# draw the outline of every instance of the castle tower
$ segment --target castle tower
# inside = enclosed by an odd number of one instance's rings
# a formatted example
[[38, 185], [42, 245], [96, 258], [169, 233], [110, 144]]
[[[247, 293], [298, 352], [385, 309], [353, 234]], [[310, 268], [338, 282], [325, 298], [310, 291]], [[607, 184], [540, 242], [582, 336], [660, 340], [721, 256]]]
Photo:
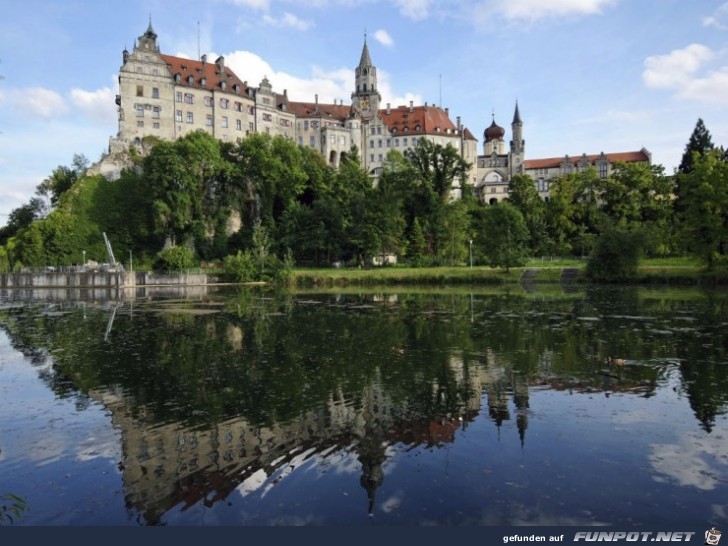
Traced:
[[520, 172], [520, 168], [524, 161], [525, 147], [525, 141], [523, 138], [523, 123], [520, 116], [518, 102], [516, 101], [514, 116], [511, 126], [512, 130], [512, 139], [510, 143], [510, 149], [511, 159], [510, 163], [512, 170], [512, 175]]
[[355, 90], [352, 94], [352, 105], [358, 115], [366, 119], [370, 119], [374, 117], [379, 109], [381, 100], [381, 96], [377, 89], [377, 77], [376, 68], [372, 63], [365, 35], [364, 44], [359, 64], [355, 71]]

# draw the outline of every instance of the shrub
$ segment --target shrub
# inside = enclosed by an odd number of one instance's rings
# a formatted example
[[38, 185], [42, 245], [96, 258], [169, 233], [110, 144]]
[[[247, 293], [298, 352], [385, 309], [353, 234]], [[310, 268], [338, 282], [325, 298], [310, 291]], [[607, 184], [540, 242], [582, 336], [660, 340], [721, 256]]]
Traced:
[[179, 246], [165, 248], [157, 254], [153, 266], [154, 270], [167, 271], [180, 271], [196, 267], [196, 262], [194, 253], [190, 248]]
[[639, 263], [645, 243], [645, 234], [640, 230], [630, 231], [613, 227], [609, 227], [599, 237], [587, 263], [586, 272], [591, 279], [598, 282], [618, 282], [627, 280], [636, 276]]

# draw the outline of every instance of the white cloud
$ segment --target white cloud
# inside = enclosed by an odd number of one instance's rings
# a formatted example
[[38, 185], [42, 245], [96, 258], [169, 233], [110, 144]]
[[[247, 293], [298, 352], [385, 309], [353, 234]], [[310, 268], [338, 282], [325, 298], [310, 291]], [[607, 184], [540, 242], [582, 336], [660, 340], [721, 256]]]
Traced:
[[[728, 439], [719, 436], [701, 437], [697, 434], [693, 433], [674, 444], [657, 444], [652, 446], [650, 461], [654, 469], [660, 474], [675, 480], [682, 486], [691, 486], [704, 491], [712, 490], [721, 485], [723, 475], [728, 467]], [[659, 481], [665, 478], [659, 477], [654, 477]]]
[[230, 0], [234, 5], [256, 9], [262, 10], [266, 10], [269, 8], [270, 2], [269, 0]]
[[669, 88], [686, 84], [702, 64], [714, 57], [713, 51], [701, 44], [694, 43], [682, 49], [674, 50], [668, 54], [651, 56], [645, 60], [645, 69], [643, 73], [643, 80], [648, 87]]
[[286, 11], [279, 19], [269, 15], [265, 15], [263, 18], [263, 22], [267, 25], [277, 27], [286, 27], [304, 31], [314, 26], [313, 22], [309, 20], [304, 20]]
[[19, 110], [23, 111], [36, 118], [46, 120], [63, 115], [68, 111], [68, 107], [63, 97], [57, 92], [47, 89], [39, 87], [34, 87], [22, 90], [17, 90], [13, 92], [13, 102]]
[[432, 0], [394, 0], [394, 4], [398, 7], [402, 15], [416, 21], [423, 20], [429, 16], [429, 9], [433, 2]]
[[511, 20], [536, 20], [551, 16], [582, 15], [600, 14], [604, 8], [612, 4], [617, 0], [494, 0], [490, 4], [490, 10], [495, 12]]
[[390, 35], [384, 30], [380, 29], [375, 32], [374, 36], [377, 41], [383, 45], [387, 47], [393, 46], [394, 42]]
[[109, 86], [92, 91], [88, 91], [80, 89], [75, 89], [71, 90], [70, 95], [71, 102], [89, 118], [93, 122], [105, 124], [114, 123], [116, 119], [115, 92]]
[[648, 57], [645, 61], [645, 69], [643, 73], [643, 81], [648, 87], [670, 89], [674, 91], [676, 98], [720, 105], [728, 105], [728, 96], [725, 92], [728, 87], [728, 65], [714, 69], [701, 71], [708, 62], [716, 59], [716, 54], [709, 48], [701, 44], [694, 43], [684, 48], [672, 51], [668, 54]]
[[712, 26], [722, 30], [728, 30], [728, 1], [717, 8], [713, 13], [713, 14], [703, 19], [704, 26]]

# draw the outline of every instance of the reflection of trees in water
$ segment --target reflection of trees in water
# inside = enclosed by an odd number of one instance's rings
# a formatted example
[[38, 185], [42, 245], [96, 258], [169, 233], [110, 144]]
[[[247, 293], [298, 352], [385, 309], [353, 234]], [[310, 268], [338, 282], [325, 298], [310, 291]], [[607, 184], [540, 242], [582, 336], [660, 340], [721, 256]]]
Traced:
[[[133, 317], [121, 307], [106, 343], [103, 339], [108, 317], [106, 312], [71, 313], [61, 318], [9, 311], [2, 323], [14, 345], [39, 366], [51, 355], [52, 372], [43, 372], [55, 392], [116, 393], [126, 423], [126, 476], [133, 475], [129, 462], [141, 452], [130, 446], [160, 440], [167, 455], [178, 452], [176, 440], [156, 435], [164, 428], [209, 431], [206, 451], [177, 461], [175, 468], [138, 463], [132, 504], [156, 521], [182, 498], [185, 504], [202, 501], [212, 489], [222, 499], [259, 469], [271, 477], [289, 461], [295, 446], [308, 445], [316, 452], [353, 445], [361, 467], [361, 484], [373, 505], [376, 490], [384, 480], [385, 447], [393, 443], [438, 445], [455, 440], [455, 433], [479, 412], [482, 398], [490, 418], [498, 428], [514, 414], [522, 444], [527, 436], [530, 385], [538, 384], [573, 392], [626, 391], [648, 396], [664, 378], [665, 361], [679, 359], [683, 388], [706, 431], [728, 403], [726, 311], [723, 302], [681, 301], [632, 289], [589, 291], [584, 297], [537, 301], [511, 295], [466, 297], [422, 295], [375, 298], [369, 296], [264, 298], [247, 291], [223, 302], [136, 303]], [[615, 369], [604, 365], [609, 354], [632, 359], [642, 365]], [[305, 433], [289, 428], [308, 414]], [[250, 439], [250, 434], [272, 434], [270, 442]], [[248, 431], [247, 440], [234, 440], [242, 429]], [[215, 314], [195, 314], [200, 308]]]

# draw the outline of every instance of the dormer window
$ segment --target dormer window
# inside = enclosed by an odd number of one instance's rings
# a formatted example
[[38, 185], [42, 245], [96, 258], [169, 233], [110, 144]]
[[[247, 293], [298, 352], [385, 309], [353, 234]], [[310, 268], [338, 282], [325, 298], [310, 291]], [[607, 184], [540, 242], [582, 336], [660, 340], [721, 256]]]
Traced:
[[178, 83], [181, 81], [181, 76], [178, 72], [178, 74], [175, 74], [175, 82]]
[[419, 132], [421, 130], [421, 126], [418, 124], [417, 126], [416, 124], [415, 131]]
[[239, 84], [235, 84], [233, 87], [233, 89], [235, 93], [239, 93], [240, 92], [240, 88]]
[[226, 82], [224, 81], [223, 80], [220, 84], [221, 88], [223, 91], [226, 90]]
[[404, 132], [408, 132], [409, 130], [409, 129], [406, 125], [403, 129]]
[[190, 86], [191, 85], [194, 83], [194, 78], [191, 74], [189, 77], [188, 75], [187, 82]]
[[201, 78], [200, 82], [201, 86], [205, 87], [206, 85], [206, 78], [202, 77], [204, 78]]

